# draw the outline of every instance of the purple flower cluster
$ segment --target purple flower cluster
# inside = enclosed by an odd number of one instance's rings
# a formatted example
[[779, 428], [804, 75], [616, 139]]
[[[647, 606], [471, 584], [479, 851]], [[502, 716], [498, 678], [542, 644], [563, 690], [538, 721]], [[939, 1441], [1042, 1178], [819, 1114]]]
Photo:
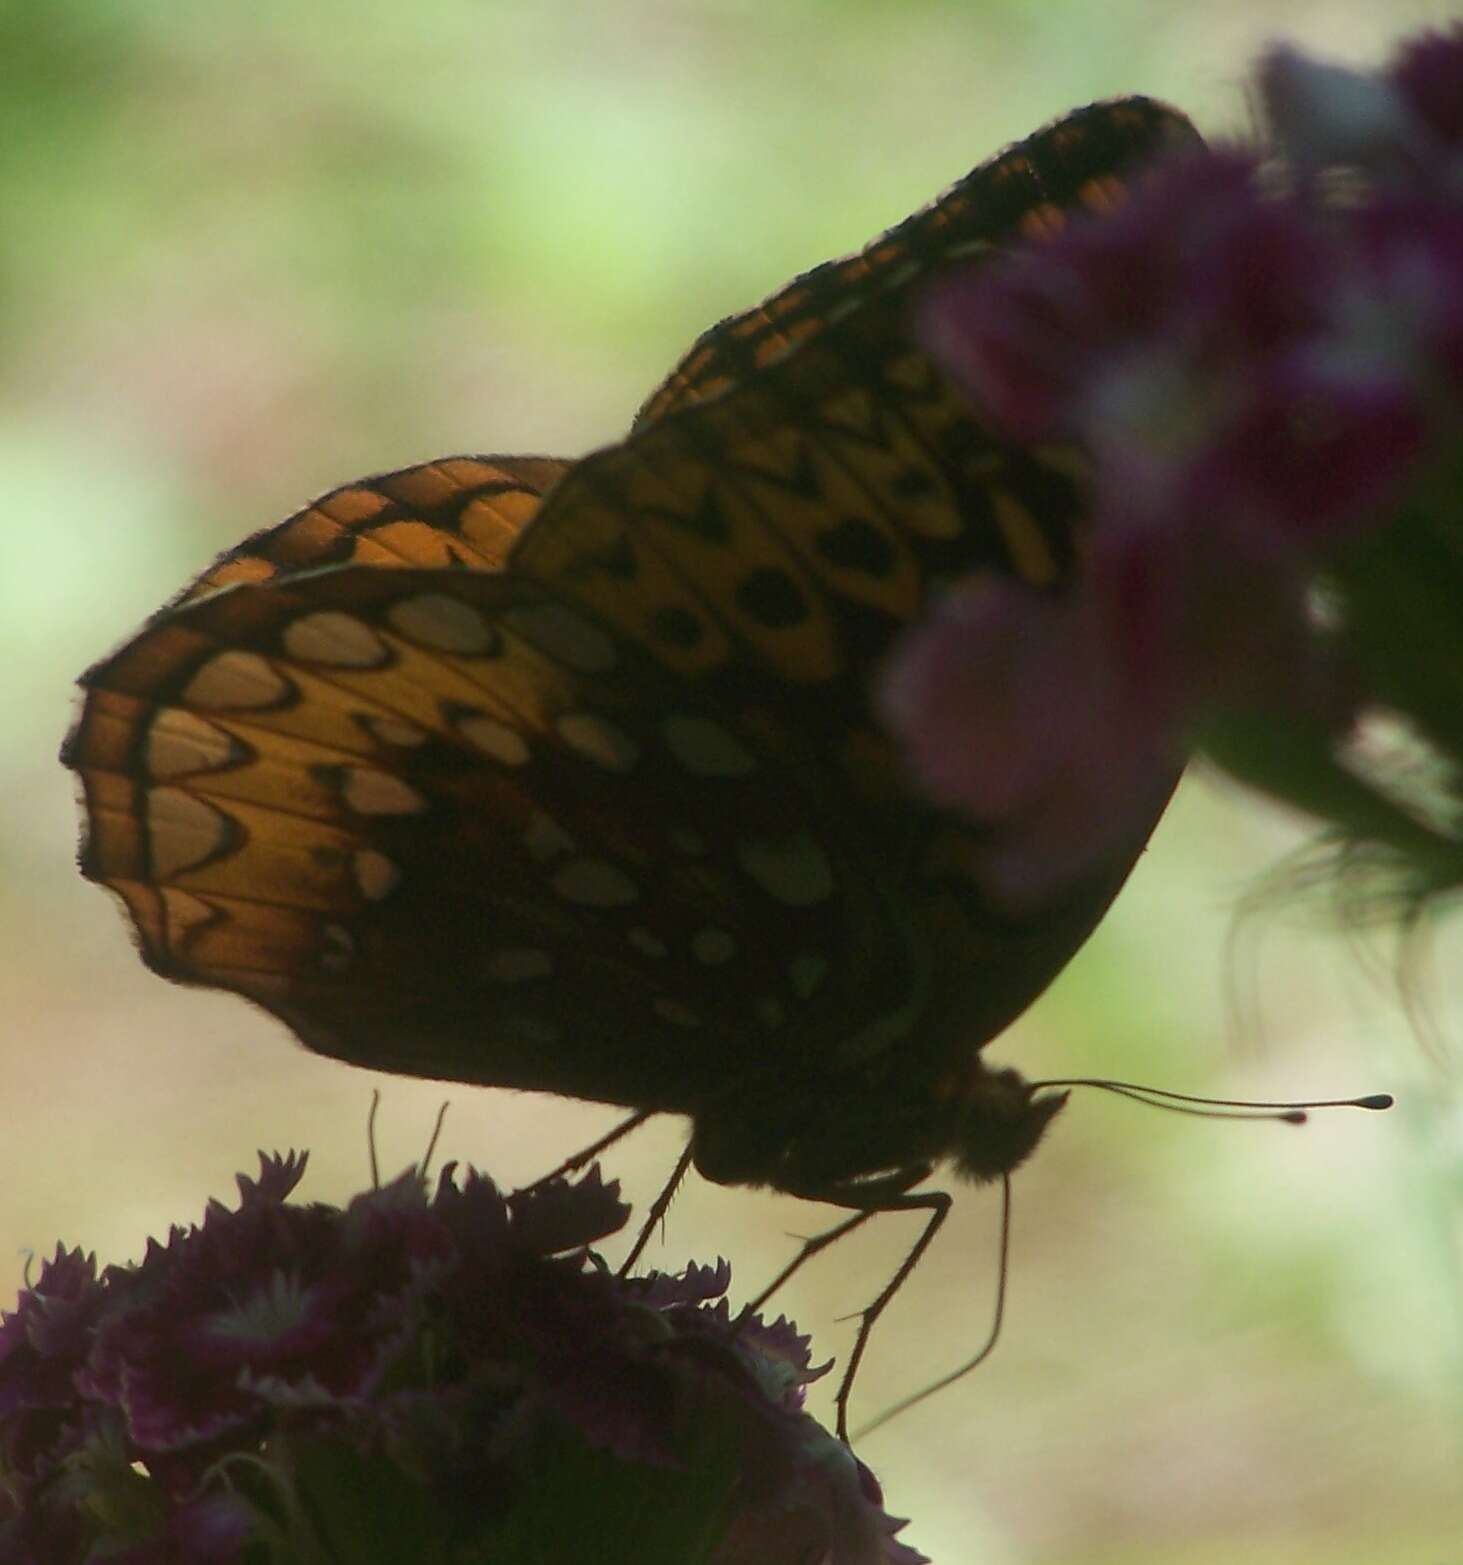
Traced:
[[202, 1223], [150, 1243], [141, 1264], [97, 1270], [94, 1258], [60, 1248], [0, 1323], [0, 1561], [5, 1565], [236, 1565], [340, 1558], [371, 1565], [612, 1557], [732, 1565], [742, 1560], [914, 1565], [923, 1557], [897, 1542], [872, 1475], [801, 1410], [810, 1370], [807, 1342], [786, 1322], [729, 1316], [726, 1264], [622, 1282], [586, 1247], [622, 1226], [628, 1210], [597, 1173], [505, 1197], [484, 1175], [446, 1170], [431, 1195], [414, 1171], [341, 1207], [289, 1203], [305, 1159], [263, 1156], [258, 1180], [240, 1176], [238, 1209], [211, 1202]]
[[1323, 815], [1341, 831], [1446, 859], [1431, 883], [1463, 880], [1456, 837], [1420, 834], [1337, 762], [1365, 713], [1379, 705], [1412, 720], [1451, 760], [1463, 755], [1458, 716], [1434, 722], [1440, 668], [1458, 661], [1451, 620], [1400, 669], [1395, 645], [1418, 633], [1418, 603], [1460, 587], [1457, 472], [1463, 368], [1463, 25], [1410, 42], [1379, 77], [1346, 72], [1276, 48], [1263, 63], [1259, 81], [1282, 158], [1276, 166], [1241, 148], [1182, 154], [1155, 170], [1121, 209], [932, 287], [920, 318], [925, 344], [1004, 437], [1082, 450], [1090, 467], [1092, 518], [1074, 583], [1055, 593], [988, 579], [955, 590], [903, 647], [883, 686], [884, 709], [926, 791], [989, 826], [982, 873], [990, 893], [1014, 906], [1036, 906], [1102, 858], [1194, 747]]

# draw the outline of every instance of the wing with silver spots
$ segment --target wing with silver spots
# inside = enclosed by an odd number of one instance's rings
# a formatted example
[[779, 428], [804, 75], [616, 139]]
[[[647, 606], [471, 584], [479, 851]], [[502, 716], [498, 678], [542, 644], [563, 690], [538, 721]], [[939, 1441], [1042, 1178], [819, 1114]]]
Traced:
[[884, 1010], [897, 963], [868, 964], [865, 953], [895, 948], [890, 914], [795, 766], [791, 735], [740, 721], [607, 625], [528, 582], [481, 573], [347, 568], [224, 590], [179, 607], [84, 677], [88, 699], [65, 756], [83, 779], [89, 825], [81, 866], [126, 901], [149, 965], [167, 976], [237, 991], [279, 1014], [312, 1048], [377, 1068], [568, 1093], [613, 1102], [692, 1110], [712, 1085], [786, 1054], [847, 1033], [851, 1018]]

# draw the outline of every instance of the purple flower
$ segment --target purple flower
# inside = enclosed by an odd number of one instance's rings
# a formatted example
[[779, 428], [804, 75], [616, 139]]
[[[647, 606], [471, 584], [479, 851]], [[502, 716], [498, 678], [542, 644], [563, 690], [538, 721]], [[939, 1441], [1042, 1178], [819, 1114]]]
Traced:
[[130, 1439], [142, 1453], [199, 1453], [166, 1465], [180, 1487], [190, 1486], [216, 1441], [260, 1431], [273, 1402], [285, 1397], [335, 1407], [370, 1394], [400, 1346], [406, 1295], [450, 1255], [450, 1240], [423, 1203], [412, 1176], [357, 1200], [345, 1212], [319, 1205], [291, 1205], [285, 1200], [304, 1171], [303, 1158], [265, 1159], [258, 1183], [239, 1176], [240, 1204], [235, 1212], [211, 1201], [201, 1227], [173, 1231], [166, 1246], [151, 1244], [140, 1268], [110, 1272], [123, 1302], [102, 1320], [81, 1386], [84, 1392], [122, 1410]]
[[14, 1481], [33, 1481], [52, 1474], [86, 1434], [87, 1421], [74, 1396], [73, 1379], [86, 1360], [105, 1293], [97, 1278], [94, 1256], [84, 1256], [80, 1250], [65, 1251], [58, 1245], [54, 1258], [44, 1263], [37, 1282], [23, 1292], [16, 1311], [0, 1313], [0, 1462]]
[[[1440, 398], [1449, 404], [1443, 414], [1456, 420], [1456, 400], [1463, 387], [1463, 49], [1463, 23], [1442, 32], [1426, 33], [1402, 46], [1386, 72], [1373, 76], [1315, 61], [1285, 46], [1272, 49], [1260, 66], [1260, 88], [1265, 111], [1306, 199], [1325, 208], [1334, 246], [1345, 253], [1352, 268], [1337, 309], [1343, 324], [1323, 361], [1340, 387], [1376, 384], [1386, 375], [1400, 391], [1410, 389], [1437, 422]], [[1308, 186], [1324, 170], [1349, 169], [1364, 181], [1346, 200], [1328, 205], [1325, 191]]]
[[210, 1202], [202, 1223], [150, 1244], [141, 1264], [97, 1273], [92, 1260], [61, 1249], [0, 1325], [0, 1565], [78, 1565], [99, 1550], [126, 1565], [242, 1565], [246, 1561], [338, 1556], [361, 1563], [519, 1557], [528, 1544], [566, 1557], [592, 1557], [604, 1547], [651, 1561], [701, 1554], [723, 1565], [817, 1559], [831, 1565], [916, 1565], [921, 1556], [899, 1543], [871, 1477], [801, 1410], [805, 1384], [816, 1377], [805, 1340], [788, 1324], [730, 1315], [726, 1263], [630, 1281], [613, 1277], [587, 1247], [622, 1226], [628, 1210], [597, 1172], [506, 1197], [482, 1174], [446, 1169], [430, 1196], [415, 1172], [339, 1207], [290, 1203], [304, 1158], [262, 1158], [259, 1179], [240, 1178], [237, 1208]]
[[1160, 170], [1110, 219], [1075, 222], [1057, 238], [932, 288], [921, 322], [928, 346], [1003, 432], [1022, 441], [1075, 440], [1095, 463], [1095, 547], [1116, 535], [1175, 529], [1198, 535], [1219, 523], [1251, 552], [1282, 553], [1344, 529], [1394, 488], [1420, 441], [1422, 416], [1409, 364], [1381, 358], [1364, 302], [1376, 294], [1375, 281], [1317, 212], [1262, 195], [1251, 155], [1226, 151], [1183, 155]]
[[1454, 22], [1448, 29], [1430, 30], [1402, 44], [1385, 75], [1416, 122], [1433, 138], [1434, 151], [1429, 161], [1435, 164], [1449, 154], [1463, 154], [1463, 102], [1458, 89], [1463, 77], [1463, 23]]
[[1455, 23], [1446, 30], [1424, 32], [1401, 46], [1385, 71], [1373, 75], [1311, 58], [1289, 45], [1274, 45], [1261, 60], [1257, 75], [1261, 99], [1273, 134], [1290, 167], [1304, 178], [1326, 168], [1351, 168], [1380, 184], [1400, 188], [1427, 188], [1456, 197], [1463, 174], [1463, 24]]
[[[1439, 465], [1451, 472], [1463, 399], [1463, 27], [1408, 46], [1385, 77], [1368, 79], [1274, 50], [1262, 76], [1272, 114], [1294, 156], [1290, 186], [1261, 177], [1258, 155], [1235, 149], [1180, 155], [1155, 170], [1111, 216], [1078, 218], [1054, 236], [932, 285], [918, 320], [924, 343], [1003, 438], [1083, 451], [1091, 474], [1091, 516], [1071, 579], [1047, 590], [991, 579], [963, 584], [899, 648], [883, 686], [883, 709], [925, 791], [987, 827], [979, 874], [990, 893], [1019, 908], [1039, 905], [1094, 868], [1132, 831], [1186, 755], [1236, 718], [1290, 727], [1308, 737], [1299, 764], [1333, 769], [1370, 700], [1417, 712], [1430, 695], [1387, 677], [1362, 626], [1385, 617], [1406, 625], [1428, 583], [1416, 577], [1381, 603], [1374, 540], [1384, 534], [1398, 559], [1422, 558], [1398, 531], [1452, 517], [1457, 491], [1431, 485], [1426, 523], [1405, 522]], [[1366, 169], [1370, 180], [1340, 199], [1318, 173], [1343, 162]], [[1339, 826], [1374, 836], [1376, 811], [1342, 804]], [[1347, 791], [1305, 784], [1305, 803]]]
[[1039, 905], [1079, 879], [1114, 848], [1114, 823], [1130, 819], [1142, 831], [1173, 783], [1174, 759], [1131, 686], [1116, 678], [1107, 655], [1105, 628], [1096, 598], [1036, 594], [1006, 583], [989, 583], [949, 595], [920, 630], [909, 637], [882, 689], [882, 708], [889, 725], [902, 737], [912, 766], [926, 792], [940, 804], [961, 807], [987, 827], [980, 866], [986, 892], [1016, 910]]

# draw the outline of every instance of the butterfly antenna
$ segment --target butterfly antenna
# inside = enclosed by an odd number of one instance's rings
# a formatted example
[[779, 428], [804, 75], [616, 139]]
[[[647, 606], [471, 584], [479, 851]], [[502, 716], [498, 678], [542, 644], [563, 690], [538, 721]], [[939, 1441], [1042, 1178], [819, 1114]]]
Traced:
[[427, 1147], [419, 1165], [419, 1177], [425, 1182], [442, 1131], [449, 1106], [449, 1100], [444, 1100], [439, 1108]]
[[371, 1179], [371, 1187], [374, 1192], [380, 1189], [379, 1166], [376, 1139], [376, 1121], [380, 1103], [380, 1089], [373, 1089], [367, 1122], [368, 1157]]
[[961, 1366], [887, 1408], [875, 1418], [855, 1431], [853, 1439], [859, 1441], [913, 1407], [959, 1380], [982, 1364], [992, 1353], [999, 1339], [1003, 1323], [1007, 1294], [1011, 1224], [1011, 1183], [1009, 1174], [1001, 1174], [1002, 1196], [996, 1298], [991, 1325], [986, 1339], [978, 1351]]
[[1206, 1118], [1271, 1120], [1293, 1124], [1307, 1123], [1307, 1110], [1350, 1107], [1378, 1111], [1393, 1107], [1393, 1095], [1380, 1093], [1339, 1100], [1315, 1100], [1290, 1102], [1258, 1100], [1238, 1100], [1191, 1095], [1129, 1082], [1100, 1078], [1067, 1078], [1031, 1082], [1032, 1089], [1086, 1087], [1102, 1090], [1159, 1108]]

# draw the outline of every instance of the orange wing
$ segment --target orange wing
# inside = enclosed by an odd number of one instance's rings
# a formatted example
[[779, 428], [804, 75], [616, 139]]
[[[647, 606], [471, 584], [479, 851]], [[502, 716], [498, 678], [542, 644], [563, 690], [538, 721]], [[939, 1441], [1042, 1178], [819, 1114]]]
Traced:
[[262, 582], [308, 569], [355, 564], [388, 567], [462, 568], [491, 571], [500, 569], [513, 542], [537, 512], [543, 496], [572, 464], [560, 458], [501, 456], [455, 456], [340, 486], [278, 525], [255, 534], [222, 555], [181, 593], [175, 603], [187, 601], [217, 588], [243, 582]]

